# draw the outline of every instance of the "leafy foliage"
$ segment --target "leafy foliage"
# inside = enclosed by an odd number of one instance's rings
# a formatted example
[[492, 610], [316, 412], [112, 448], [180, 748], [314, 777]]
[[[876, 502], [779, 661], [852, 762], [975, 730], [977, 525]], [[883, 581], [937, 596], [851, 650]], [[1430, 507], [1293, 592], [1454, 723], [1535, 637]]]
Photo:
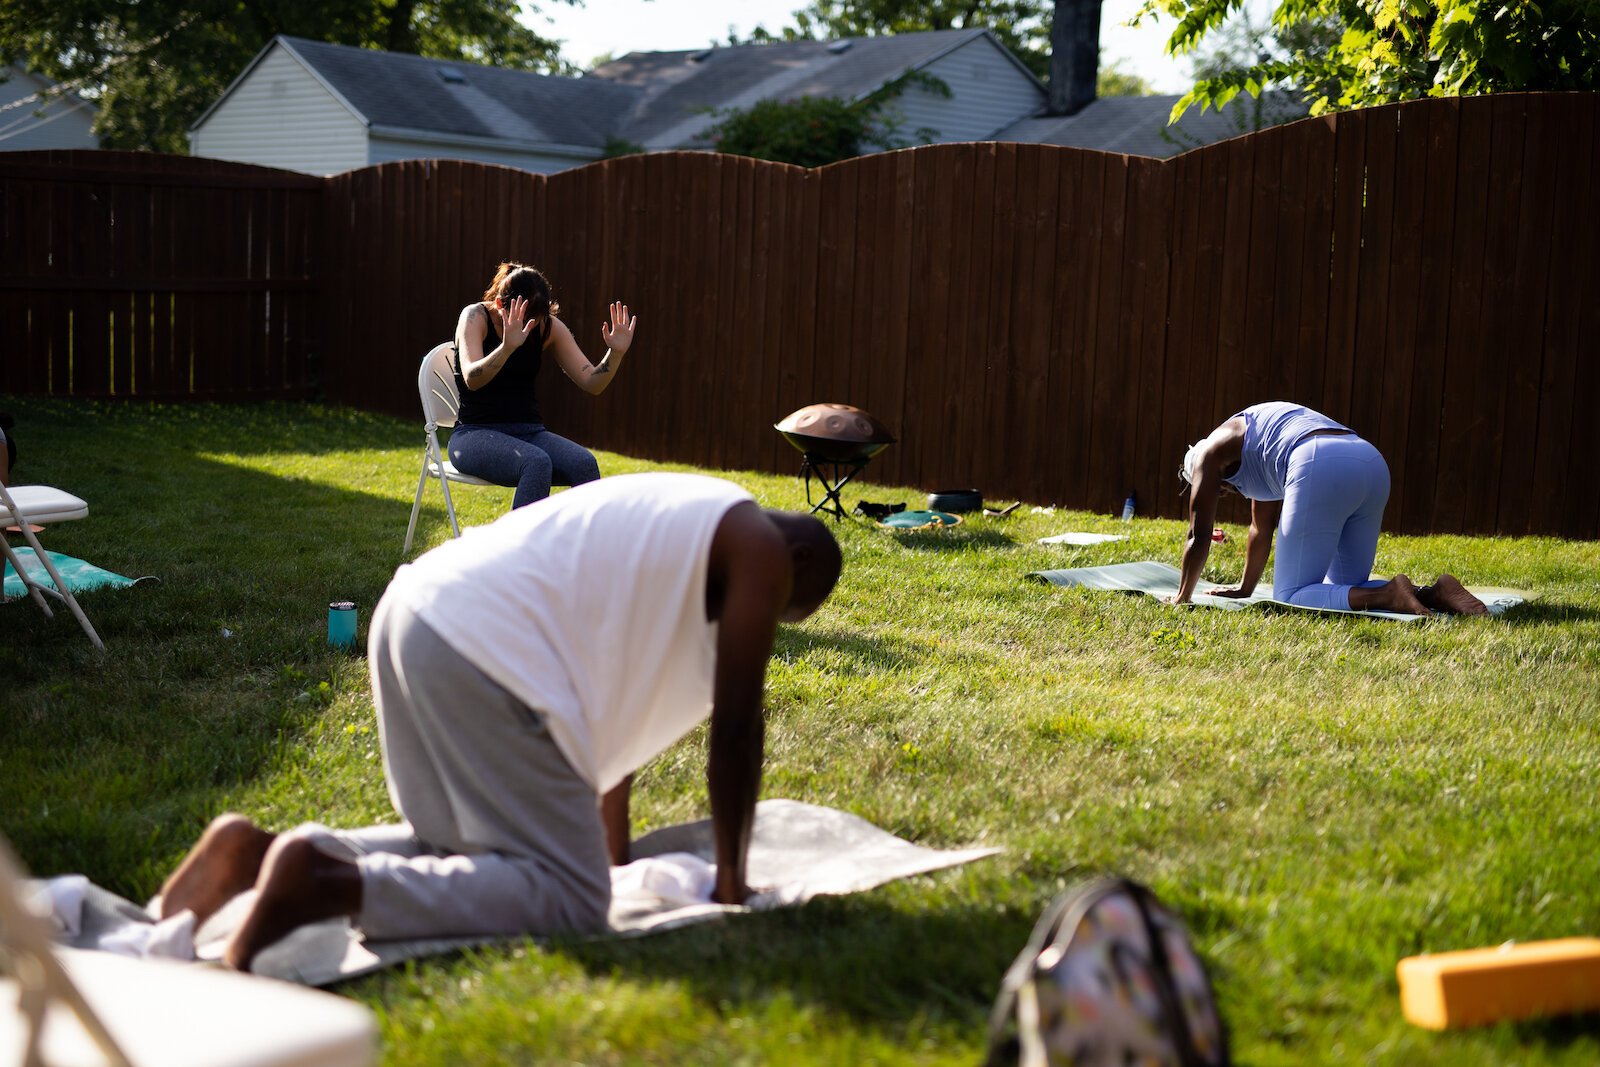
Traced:
[[[907, 75], [858, 100], [850, 101], [835, 97], [802, 97], [791, 100], [765, 99], [748, 108], [713, 111], [721, 119], [704, 134], [717, 151], [813, 168], [857, 156], [869, 148], [898, 148], [912, 143], [902, 136], [903, 122], [893, 102], [912, 85], [949, 97], [949, 87], [940, 80], [923, 75]], [[933, 131], [918, 129], [914, 136], [923, 143], [933, 138]]]
[[531, 70], [566, 71], [557, 46], [519, 23], [516, 0], [320, 0], [315, 4], [229, 0], [0, 0], [0, 62], [16, 62], [95, 98], [101, 110], [96, 129], [106, 147], [186, 152], [188, 127], [224, 91], [255, 54], [276, 34]]
[[[1242, 91], [1258, 96], [1268, 86], [1289, 87], [1308, 95], [1313, 114], [1429, 96], [1471, 95], [1508, 91], [1600, 89], [1600, 4], [1592, 0], [1339, 0], [1283, 0], [1271, 16], [1279, 47], [1261, 52], [1243, 66], [1197, 72], [1196, 86], [1174, 107], [1174, 119], [1193, 103], [1219, 108]], [[1161, 15], [1177, 22], [1166, 47], [1171, 55], [1191, 52], [1245, 7], [1245, 0], [1147, 0], [1138, 17]], [[1296, 26], [1312, 28], [1297, 38]], [[1328, 31], [1336, 26], [1340, 32], [1330, 40]]]

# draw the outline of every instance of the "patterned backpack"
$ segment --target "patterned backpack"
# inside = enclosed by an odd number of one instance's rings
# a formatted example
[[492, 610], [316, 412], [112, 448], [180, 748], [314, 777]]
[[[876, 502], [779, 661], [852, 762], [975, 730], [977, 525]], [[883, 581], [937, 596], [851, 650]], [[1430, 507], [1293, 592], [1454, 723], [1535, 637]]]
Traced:
[[1036, 925], [1028, 943], [1007, 972], [991, 1016], [987, 1067], [1127, 1067], [1226, 1067], [1230, 1062], [1226, 1036], [1207, 976], [1180, 920], [1161, 904], [1146, 887], [1123, 878], [1099, 878], [1058, 897]]

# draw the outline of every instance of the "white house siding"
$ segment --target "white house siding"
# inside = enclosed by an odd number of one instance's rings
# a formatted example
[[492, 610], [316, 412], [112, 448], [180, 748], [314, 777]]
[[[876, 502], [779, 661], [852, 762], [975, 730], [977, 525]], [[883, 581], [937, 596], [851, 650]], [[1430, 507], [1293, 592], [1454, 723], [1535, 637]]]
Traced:
[[891, 106], [900, 114], [900, 137], [907, 140], [918, 139], [918, 127], [938, 131], [930, 140], [947, 143], [989, 139], [998, 130], [1039, 110], [1045, 103], [1044, 90], [987, 36], [973, 39], [923, 68], [922, 72], [942, 81], [952, 92], [948, 98], [920, 87], [910, 87]]
[[427, 158], [465, 160], [504, 165], [538, 173], [552, 173], [585, 164], [599, 158], [598, 152], [592, 158], [580, 158], [498, 149], [485, 146], [467, 146], [440, 144], [421, 139], [408, 139], [374, 136], [369, 139], [368, 164]]
[[16, 67], [7, 67], [0, 70], [9, 79], [0, 84], [0, 151], [59, 149], [95, 149], [99, 147], [98, 140], [91, 130], [96, 114], [92, 105], [73, 94], [50, 98], [42, 107], [39, 100], [22, 101], [27, 97], [50, 87], [52, 83]]
[[192, 155], [262, 165], [325, 176], [364, 166], [367, 162], [366, 125], [358, 119], [290, 54], [279, 45], [265, 56], [191, 135]]

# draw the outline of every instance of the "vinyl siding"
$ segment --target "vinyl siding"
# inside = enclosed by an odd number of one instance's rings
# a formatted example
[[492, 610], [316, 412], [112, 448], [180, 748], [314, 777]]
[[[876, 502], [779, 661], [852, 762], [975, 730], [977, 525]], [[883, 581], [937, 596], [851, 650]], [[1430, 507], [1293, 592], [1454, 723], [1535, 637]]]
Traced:
[[974, 39], [922, 68], [922, 72], [945, 83], [952, 93], [948, 98], [914, 85], [890, 105], [900, 115], [900, 139], [921, 141], [917, 131], [920, 127], [935, 131], [934, 143], [989, 140], [998, 130], [1036, 112], [1046, 103], [1044, 91], [988, 36]]
[[509, 166], [537, 173], [547, 174], [583, 165], [601, 157], [597, 153], [588, 159], [491, 148], [487, 146], [442, 145], [425, 140], [374, 136], [370, 137], [368, 163], [373, 164], [395, 161], [426, 158], [466, 160]]
[[330, 93], [297, 60], [281, 47], [275, 47], [191, 134], [192, 155], [262, 165], [325, 176], [364, 166], [367, 161], [366, 126]]
[[[72, 94], [50, 101], [39, 114], [40, 102], [32, 101], [0, 111], [0, 151], [59, 149], [97, 149], [100, 143], [91, 130], [96, 114], [93, 106]], [[8, 78], [0, 87], [0, 107], [13, 104], [34, 93], [49, 87], [51, 83], [16, 67], [0, 68]]]

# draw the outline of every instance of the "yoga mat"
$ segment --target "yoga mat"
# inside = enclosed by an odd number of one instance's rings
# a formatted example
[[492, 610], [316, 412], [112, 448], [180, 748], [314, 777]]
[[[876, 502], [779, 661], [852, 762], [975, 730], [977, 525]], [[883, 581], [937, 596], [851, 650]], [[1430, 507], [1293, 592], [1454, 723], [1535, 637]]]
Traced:
[[[714, 855], [710, 819], [667, 828], [644, 835], [632, 843], [635, 863], [614, 870], [609, 936], [636, 937], [738, 914], [799, 905], [815, 896], [855, 893], [895, 880], [971, 862], [1000, 852], [997, 848], [938, 850], [912, 844], [845, 812], [790, 800], [774, 799], [758, 803], [747, 865], [747, 881], [758, 894], [743, 906], [716, 905], [669, 890], [667, 880], [638, 877], [640, 862], [670, 865], [672, 855], [710, 861]], [[403, 961], [516, 938], [448, 938], [401, 941], [367, 941], [346, 920], [306, 926], [259, 953], [252, 967], [253, 973], [320, 987], [378, 970]], [[129, 924], [154, 924], [147, 911], [92, 884], [85, 895], [78, 935], [64, 939], [75, 948], [98, 948], [110, 936], [130, 940], [122, 930]], [[248, 907], [253, 890], [236, 897], [193, 935], [197, 956], [202, 962], [219, 959], [227, 938]], [[678, 866], [694, 868], [693, 859]]]
[[[81, 559], [54, 552], [47, 552], [49, 559], [74, 594], [103, 587], [123, 588], [135, 584], [136, 580], [104, 570]], [[18, 547], [13, 550], [31, 578], [43, 587], [54, 588], [54, 584], [44, 566], [30, 547]], [[27, 595], [26, 586], [7, 561], [4, 566], [3, 595], [9, 599]]]
[[1064, 544], [1076, 546], [1087, 546], [1125, 540], [1125, 536], [1099, 533], [1079, 532], [1068, 532], [1048, 537], [1040, 538], [1037, 543], [1042, 544]]
[[[1030, 572], [1028, 578], [1060, 586], [1142, 593], [1162, 599], [1176, 595], [1181, 578], [1179, 569], [1167, 563], [1144, 561], [1094, 567]], [[1269, 583], [1263, 581], [1249, 598], [1229, 598], [1210, 596], [1211, 591], [1229, 587], [1202, 580], [1193, 599], [1194, 605], [1234, 610], [1265, 606], [1273, 608], [1333, 615], [1358, 615], [1363, 617], [1412, 622], [1424, 620], [1428, 616], [1382, 611], [1335, 611], [1288, 604], [1272, 600]], [[1532, 594], [1518, 590], [1474, 587], [1470, 590], [1483, 601], [1492, 615], [1499, 615], [1508, 609], [1533, 598]]]

